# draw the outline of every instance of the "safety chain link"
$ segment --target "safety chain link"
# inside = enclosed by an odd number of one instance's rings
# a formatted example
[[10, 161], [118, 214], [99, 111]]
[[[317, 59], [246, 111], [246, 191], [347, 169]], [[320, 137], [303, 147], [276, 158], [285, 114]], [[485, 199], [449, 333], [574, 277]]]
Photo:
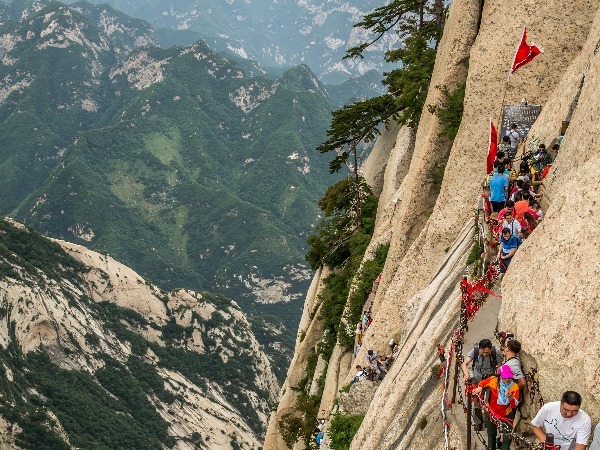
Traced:
[[[499, 262], [496, 260], [487, 267], [482, 277], [470, 284], [465, 277], [461, 282], [461, 298], [462, 296], [459, 325], [453, 333], [449, 352], [449, 360], [453, 353], [457, 364], [461, 366], [464, 361], [463, 349], [465, 334], [468, 330], [468, 322], [474, 319], [476, 313], [492, 293], [489, 288], [494, 285], [499, 273]], [[491, 410], [483, 395], [473, 394], [478, 400], [481, 409], [485, 410], [494, 424], [502, 431], [509, 435], [518, 449], [543, 450], [546, 446], [542, 443], [535, 443], [514, 431], [512, 421], [508, 423], [495, 415]], [[541, 408], [544, 403], [540, 390], [537, 369], [533, 368], [530, 373], [524, 374], [529, 388], [529, 395], [533, 404], [537, 396]], [[446, 398], [449, 383], [444, 382], [444, 391], [442, 399], [442, 414], [444, 426], [445, 450], [450, 450], [448, 446], [447, 430], [449, 426], [446, 420], [444, 407], [447, 402]], [[466, 416], [468, 410], [461, 385], [457, 382], [458, 400]], [[480, 431], [474, 430], [477, 437], [486, 449], [487, 442]], [[501, 343], [506, 340], [506, 334], [499, 333], [496, 325], [495, 335]], [[445, 380], [448, 374], [450, 363], [448, 362], [445, 375]], [[467, 392], [472, 388], [467, 387]]]
[[543, 450], [546, 448], [544, 443], [535, 443], [514, 431], [512, 420], [508, 420], [498, 416], [491, 410], [489, 403], [485, 402], [482, 394], [472, 394], [473, 396], [478, 398], [481, 408], [487, 412], [491, 422], [495, 424], [501, 431], [510, 435], [511, 439], [515, 440], [519, 448], [522, 449]]

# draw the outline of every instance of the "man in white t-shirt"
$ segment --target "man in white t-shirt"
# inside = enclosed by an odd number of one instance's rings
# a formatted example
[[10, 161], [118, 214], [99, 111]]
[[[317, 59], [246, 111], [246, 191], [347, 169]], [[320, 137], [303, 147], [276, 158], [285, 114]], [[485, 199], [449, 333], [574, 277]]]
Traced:
[[546, 433], [550, 433], [554, 435], [554, 444], [560, 446], [560, 450], [585, 450], [591, 433], [591, 420], [588, 414], [580, 409], [582, 401], [581, 395], [573, 391], [566, 391], [562, 396], [561, 401], [548, 403], [543, 406], [531, 422], [533, 432], [541, 442], [546, 442]]

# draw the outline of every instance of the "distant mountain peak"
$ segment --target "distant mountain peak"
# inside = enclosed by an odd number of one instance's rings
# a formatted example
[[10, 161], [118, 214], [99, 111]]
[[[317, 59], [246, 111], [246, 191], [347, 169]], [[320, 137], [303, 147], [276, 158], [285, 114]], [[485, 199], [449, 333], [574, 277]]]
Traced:
[[312, 92], [317, 92], [323, 95], [327, 95], [325, 89], [316, 76], [306, 64], [301, 64], [286, 71], [279, 79], [280, 83], [288, 89]]

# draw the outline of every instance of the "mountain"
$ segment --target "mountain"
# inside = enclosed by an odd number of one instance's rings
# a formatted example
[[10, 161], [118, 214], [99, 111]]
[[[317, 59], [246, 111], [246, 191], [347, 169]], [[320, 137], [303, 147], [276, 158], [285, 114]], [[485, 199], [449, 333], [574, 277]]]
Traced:
[[[519, 406], [521, 421], [516, 420], [512, 448], [541, 446], [531, 431], [531, 422], [544, 403], [557, 402], [565, 391], [577, 390], [594, 427], [600, 420], [599, 359], [595, 356], [600, 349], [599, 329], [600, 249], [596, 238], [600, 221], [595, 205], [600, 192], [600, 132], [598, 92], [600, 85], [600, 4], [596, 2], [549, 2], [532, 5], [513, 0], [492, 3], [455, 0], [450, 5], [425, 105], [442, 105], [448, 100], [440, 87], [465, 86], [461, 123], [453, 142], [442, 135], [445, 123], [428, 108], [424, 108], [416, 130], [394, 124], [383, 131], [366, 163], [364, 172], [379, 200], [374, 232], [361, 267], [374, 266], [380, 246], [390, 244], [382, 272], [357, 271], [350, 295], [346, 295], [327, 267], [318, 270], [307, 296], [296, 344], [296, 351], [269, 426], [264, 446], [266, 450], [307, 449], [317, 420], [324, 420], [326, 433], [323, 448], [344, 448], [353, 450], [466, 449], [480, 437], [464, 426], [467, 398], [459, 366], [466, 353], [483, 338], [489, 338], [498, 349], [509, 332], [521, 344], [520, 359], [527, 386]], [[519, 110], [523, 97], [541, 109], [518, 152], [535, 151], [542, 142], [550, 149], [557, 142], [561, 146], [538, 188], [544, 218], [518, 248], [501, 280], [496, 272], [499, 247], [495, 233], [488, 228], [481, 195], [488, 149], [490, 123], [508, 104]], [[393, 363], [382, 381], [362, 381], [350, 385], [358, 365], [368, 365], [367, 351], [389, 354], [391, 338], [399, 345]], [[508, 85], [506, 76], [525, 21], [529, 38], [544, 46], [545, 52], [513, 74]], [[352, 310], [369, 312], [372, 321], [356, 348], [353, 333], [356, 322], [344, 320]], [[341, 321], [335, 349], [326, 354], [332, 316]], [[370, 275], [365, 291], [360, 291], [366, 273]], [[336, 302], [338, 316], [332, 315], [332, 297]], [[440, 343], [444, 350], [445, 362], [438, 353]]]
[[183, 290], [163, 291], [111, 257], [75, 244], [51, 240], [12, 219], [2, 219], [0, 223], [0, 422], [0, 447], [7, 448], [62, 449], [167, 448], [259, 448], [276, 385], [268, 360], [253, 334], [250, 325], [236, 303], [221, 295]]
[[171, 34], [171, 41], [180, 45], [189, 44], [190, 32], [199, 33], [215, 50], [232, 52], [242, 57], [255, 60], [264, 66], [288, 67], [300, 64], [308, 64], [322, 82], [335, 84], [375, 69], [382, 72], [385, 67], [381, 58], [382, 52], [391, 48], [398, 40], [396, 35], [385, 36], [365, 53], [365, 59], [341, 61], [346, 49], [368, 39], [366, 31], [352, 28], [364, 15], [382, 4], [379, 0], [330, 0], [322, 2], [311, 0], [286, 0], [274, 2], [266, 0], [221, 0], [210, 2], [202, 0], [180, 0], [165, 2], [145, 0], [94, 0], [94, 3], [107, 3], [132, 16], [146, 20], [156, 28], [165, 28], [185, 31], [179, 35], [179, 40], [172, 41], [178, 34]]
[[305, 238], [318, 214], [316, 202], [329, 182], [328, 157], [313, 151], [322, 142], [332, 106], [325, 88], [305, 64], [288, 70], [277, 79], [249, 75], [262, 72], [256, 66], [213, 52], [201, 41], [189, 47], [158, 48], [151, 28], [107, 7], [80, 3], [70, 6], [33, 2], [20, 14], [11, 15], [0, 26], [0, 186], [5, 194], [0, 200], [0, 213], [15, 216], [48, 235], [106, 251], [167, 290], [179, 287], [220, 292], [236, 299], [245, 311], [262, 316], [252, 321], [258, 334], [275, 333], [279, 336], [268, 350], [281, 362], [275, 365], [281, 377], [287, 356], [278, 346], [292, 335], [301, 310], [299, 302], [312, 274], [304, 262]]
[[376, 70], [370, 70], [364, 74], [344, 81], [337, 84], [326, 85], [326, 90], [335, 106], [339, 108], [354, 101], [377, 96], [384, 94], [385, 90], [381, 82], [382, 77]]

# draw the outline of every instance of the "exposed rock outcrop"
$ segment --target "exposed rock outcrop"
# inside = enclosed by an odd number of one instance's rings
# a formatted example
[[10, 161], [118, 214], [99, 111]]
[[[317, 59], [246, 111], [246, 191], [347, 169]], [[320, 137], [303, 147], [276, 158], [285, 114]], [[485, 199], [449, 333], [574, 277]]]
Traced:
[[358, 382], [352, 385], [347, 393], [339, 393], [339, 407], [338, 412], [341, 414], [357, 415], [362, 414], [362, 415], [366, 414], [370, 403], [380, 383], [376, 381], [365, 381]]
[[[149, 283], [132, 270], [110, 257], [74, 244], [46, 239], [20, 224], [9, 219], [0, 221], [0, 240], [2, 244], [0, 284], [0, 345], [2, 352], [2, 377], [10, 378], [8, 362], [4, 359], [8, 353], [13, 359], [26, 356], [32, 352], [46, 352], [54, 364], [64, 369], [94, 373], [106, 365], [107, 358], [124, 367], [134, 358], [142, 358], [164, 381], [164, 389], [174, 395], [175, 401], [164, 396], [148, 395], [149, 400], [169, 426], [168, 434], [174, 438], [174, 448], [232, 448], [231, 442], [235, 441], [251, 448], [260, 448], [260, 430], [241, 409], [245, 405], [236, 402], [237, 396], [247, 399], [248, 406], [255, 411], [257, 420], [266, 425], [271, 403], [276, 395], [277, 385], [268, 360], [252, 332], [249, 323], [235, 302], [209, 293], [200, 294], [182, 289], [168, 293]], [[216, 353], [223, 368], [229, 368], [228, 362], [235, 360], [249, 368], [255, 379], [247, 378], [232, 390], [236, 371], [232, 368], [231, 379], [194, 378], [195, 374], [182, 370], [175, 364], [164, 361], [158, 351], [162, 348], [171, 349], [174, 353], [185, 348], [185, 359], [207, 356], [204, 366], [216, 363], [210, 353]], [[14, 438], [18, 426], [3, 416], [0, 426], [2, 437], [0, 444], [16, 448]], [[117, 325], [157, 345], [140, 352], [138, 341]], [[47, 414], [66, 437], [60, 423], [49, 408]], [[105, 305], [115, 305], [123, 309], [115, 309]], [[20, 389], [34, 389], [29, 386], [19, 386]]]

